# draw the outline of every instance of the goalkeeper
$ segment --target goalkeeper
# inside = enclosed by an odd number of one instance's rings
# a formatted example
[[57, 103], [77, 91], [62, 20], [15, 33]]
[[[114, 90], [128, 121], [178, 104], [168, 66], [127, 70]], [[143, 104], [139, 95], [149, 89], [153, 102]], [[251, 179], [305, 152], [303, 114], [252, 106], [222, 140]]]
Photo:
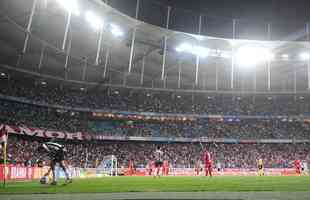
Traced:
[[51, 184], [53, 185], [57, 185], [57, 183], [55, 173], [55, 167], [58, 162], [59, 164], [59, 165], [63, 170], [65, 174], [66, 178], [66, 183], [70, 183], [73, 181], [72, 180], [69, 176], [68, 172], [65, 166], [65, 161], [64, 156], [65, 158], [66, 149], [64, 146], [54, 142], [45, 142], [47, 143], [43, 143], [38, 149], [38, 152], [44, 154], [40, 157], [47, 156], [50, 158], [50, 168], [46, 174], [43, 176], [46, 177], [50, 174], [51, 170], [52, 172], [52, 176], [53, 180]]

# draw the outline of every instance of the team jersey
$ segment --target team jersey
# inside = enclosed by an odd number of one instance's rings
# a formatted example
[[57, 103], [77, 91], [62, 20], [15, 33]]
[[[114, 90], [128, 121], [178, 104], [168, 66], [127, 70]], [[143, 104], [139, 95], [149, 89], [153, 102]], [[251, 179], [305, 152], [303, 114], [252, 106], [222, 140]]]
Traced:
[[211, 164], [211, 154], [207, 151], [205, 151], [204, 156], [204, 158], [203, 158], [206, 164]]
[[294, 162], [295, 168], [300, 168], [301, 166], [301, 161], [299, 160], [295, 160]]
[[47, 152], [50, 157], [60, 156], [58, 155], [63, 154], [66, 150], [64, 146], [57, 143], [51, 142], [47, 142], [42, 145], [42, 146], [46, 152]]
[[161, 161], [162, 163], [163, 159], [163, 152], [160, 150], [156, 150], [154, 153], [155, 160], [157, 161]]

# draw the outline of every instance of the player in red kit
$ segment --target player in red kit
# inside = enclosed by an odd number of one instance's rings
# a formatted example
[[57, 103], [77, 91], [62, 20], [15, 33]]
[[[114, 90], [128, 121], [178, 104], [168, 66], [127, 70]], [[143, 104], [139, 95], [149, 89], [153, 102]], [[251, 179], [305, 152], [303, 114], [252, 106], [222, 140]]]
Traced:
[[296, 172], [297, 175], [301, 175], [301, 161], [298, 159], [294, 161], [294, 164]]
[[128, 167], [128, 174], [131, 176], [135, 175], [134, 174], [134, 164], [133, 160], [129, 160]]
[[209, 176], [212, 177], [212, 166], [211, 155], [209, 151], [207, 150], [209, 149], [205, 149], [205, 150], [204, 154], [203, 159], [205, 162], [205, 176], [211, 175]]
[[168, 176], [169, 172], [169, 164], [168, 160], [164, 160], [163, 163], [163, 174], [164, 176]]

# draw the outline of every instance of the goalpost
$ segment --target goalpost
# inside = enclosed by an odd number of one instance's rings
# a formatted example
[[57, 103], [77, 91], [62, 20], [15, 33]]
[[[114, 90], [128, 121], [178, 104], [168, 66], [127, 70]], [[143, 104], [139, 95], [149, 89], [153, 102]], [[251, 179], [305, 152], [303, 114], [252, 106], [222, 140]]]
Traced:
[[109, 156], [104, 156], [103, 160], [101, 162], [97, 168], [98, 171], [104, 175], [109, 176], [117, 176], [118, 174], [118, 162], [116, 156], [112, 155], [107, 155]]

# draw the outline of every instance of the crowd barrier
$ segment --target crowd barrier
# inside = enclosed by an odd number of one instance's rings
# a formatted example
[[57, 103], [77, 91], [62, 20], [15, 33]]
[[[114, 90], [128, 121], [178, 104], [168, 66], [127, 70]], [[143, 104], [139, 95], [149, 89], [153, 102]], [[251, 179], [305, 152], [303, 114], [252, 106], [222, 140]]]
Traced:
[[[6, 180], [33, 180], [40, 179], [48, 169], [48, 167], [23, 167], [8, 165], [6, 168]], [[71, 177], [78, 178], [90, 178], [103, 177], [104, 175], [101, 171], [94, 168], [70, 168], [69, 170]], [[257, 170], [253, 169], [248, 169], [231, 168], [225, 169], [218, 171], [214, 169], [213, 173], [215, 176], [257, 176]], [[292, 176], [296, 175], [295, 169], [291, 168], [269, 168], [264, 170], [266, 176]], [[197, 176], [195, 169], [191, 168], [170, 168], [168, 176]], [[134, 169], [134, 173], [129, 174], [132, 176], [149, 176], [153, 174], [150, 170], [143, 168]], [[64, 178], [64, 174], [62, 170], [56, 167], [56, 176], [60, 178]], [[4, 180], [4, 166], [0, 164], [0, 180]], [[123, 169], [124, 171], [120, 174], [129, 176], [126, 172], [127, 169]], [[200, 170], [199, 175], [203, 177], [204, 172]]]

